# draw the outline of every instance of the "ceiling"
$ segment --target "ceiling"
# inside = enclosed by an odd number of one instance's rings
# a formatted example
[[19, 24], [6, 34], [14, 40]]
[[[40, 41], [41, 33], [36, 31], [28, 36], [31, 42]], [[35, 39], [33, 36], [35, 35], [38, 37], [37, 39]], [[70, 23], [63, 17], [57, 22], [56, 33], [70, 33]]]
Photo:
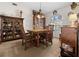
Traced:
[[[55, 10], [62, 9], [65, 7], [69, 6], [71, 3], [72, 2], [41, 2], [41, 8], [43, 12], [47, 12]], [[19, 2], [16, 4], [20, 5], [25, 6], [23, 7], [30, 8], [32, 10], [39, 10], [40, 8], [40, 2]]]

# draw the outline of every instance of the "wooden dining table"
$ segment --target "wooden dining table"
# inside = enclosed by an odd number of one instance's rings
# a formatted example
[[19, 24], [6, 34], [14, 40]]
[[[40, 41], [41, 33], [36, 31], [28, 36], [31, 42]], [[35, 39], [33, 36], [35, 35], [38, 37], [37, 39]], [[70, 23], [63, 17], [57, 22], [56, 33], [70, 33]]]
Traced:
[[[45, 33], [50, 30], [46, 29], [33, 29], [31, 30], [27, 30], [30, 31], [32, 33], [36, 34], [36, 39], [35, 37], [36, 41], [36, 46], [39, 47], [40, 43], [40, 33]], [[47, 36], [46, 37], [47, 39]], [[46, 41], [46, 43], [47, 43], [47, 42]]]

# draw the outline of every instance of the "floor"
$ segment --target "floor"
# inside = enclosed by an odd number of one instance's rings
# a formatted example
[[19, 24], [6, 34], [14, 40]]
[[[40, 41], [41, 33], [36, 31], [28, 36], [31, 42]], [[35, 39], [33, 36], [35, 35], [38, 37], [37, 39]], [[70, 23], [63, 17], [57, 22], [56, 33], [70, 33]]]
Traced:
[[53, 40], [53, 45], [49, 46], [50, 47], [40, 46], [39, 48], [35, 47], [28, 48], [27, 50], [24, 50], [24, 48], [21, 43], [21, 40], [17, 40], [13, 41], [5, 42], [1, 44], [0, 45], [0, 57], [56, 57], [60, 56], [60, 47], [59, 49], [60, 45], [59, 39], [55, 38]]

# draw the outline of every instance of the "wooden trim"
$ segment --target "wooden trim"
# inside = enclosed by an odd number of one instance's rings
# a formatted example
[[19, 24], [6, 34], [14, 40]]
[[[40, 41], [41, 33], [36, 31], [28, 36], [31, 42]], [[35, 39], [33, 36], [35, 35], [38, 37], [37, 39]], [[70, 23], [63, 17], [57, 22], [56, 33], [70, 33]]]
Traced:
[[23, 20], [24, 18], [19, 17], [15, 17], [9, 16], [0, 15], [0, 17], [4, 17], [9, 18], [19, 19]]

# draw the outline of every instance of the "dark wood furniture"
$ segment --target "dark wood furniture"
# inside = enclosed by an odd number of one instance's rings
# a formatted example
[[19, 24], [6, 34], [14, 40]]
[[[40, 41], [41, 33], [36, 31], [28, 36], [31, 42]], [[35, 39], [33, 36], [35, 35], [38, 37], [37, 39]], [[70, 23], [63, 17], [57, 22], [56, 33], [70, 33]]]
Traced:
[[[1, 34], [0, 35], [0, 44], [1, 42]], [[0, 32], [1, 33], [1, 30]]]
[[31, 33], [25, 33], [25, 34], [22, 40], [22, 45], [23, 45], [25, 50], [30, 47], [32, 47], [33, 43], [34, 45], [33, 39]]
[[24, 33], [23, 22], [23, 18], [16, 17], [6, 16], [0, 15], [0, 42], [12, 40], [21, 39], [22, 37], [21, 33], [22, 35]]
[[78, 43], [79, 37], [78, 39], [79, 35], [78, 32], [78, 28], [76, 27], [64, 26], [66, 27], [62, 27], [61, 30], [60, 38], [61, 44], [61, 56], [67, 57], [65, 56], [69, 57], [67, 56], [71, 57], [74, 56], [72, 57], [78, 56]]
[[53, 31], [52, 30], [48, 30], [46, 33], [47, 38], [46, 38], [48, 43], [52, 43], [50, 44], [54, 43], [52, 42], [53, 38]]
[[46, 41], [46, 45], [47, 47], [47, 43], [48, 41], [52, 43], [53, 31], [52, 29], [54, 29], [51, 27], [53, 26], [50, 26], [51, 29], [48, 29], [46, 26], [46, 19], [44, 14], [42, 13], [40, 13], [44, 15], [44, 17], [43, 18], [39, 18], [37, 17], [40, 12], [35, 10], [33, 10], [33, 30], [30, 31], [32, 32], [34, 37], [35, 37], [36, 40], [35, 40], [37, 44], [36, 43], [37, 47], [38, 47], [40, 43], [41, 40], [45, 41], [44, 40]]
[[[47, 42], [49, 38], [50, 33], [52, 33], [52, 32], [50, 32], [51, 30], [48, 30], [48, 29], [34, 29], [34, 30], [28, 30], [33, 33], [33, 35], [35, 38], [34, 38], [36, 42], [36, 46], [39, 47], [40, 44], [40, 38], [41, 37], [40, 34], [44, 34], [45, 35], [45, 39], [46, 39], [46, 45], [47, 45]], [[51, 40], [49, 40], [52, 43], [52, 41]], [[51, 37], [50, 39], [52, 39]], [[49, 33], [50, 32], [50, 33]], [[53, 34], [52, 35], [53, 35]], [[34, 35], [35, 35], [35, 36]]]
[[48, 31], [47, 31], [44, 39], [45, 39], [47, 35], [47, 42], [52, 44], [53, 42], [52, 43], [53, 37], [53, 31], [54, 25], [49, 25], [45, 27]]

